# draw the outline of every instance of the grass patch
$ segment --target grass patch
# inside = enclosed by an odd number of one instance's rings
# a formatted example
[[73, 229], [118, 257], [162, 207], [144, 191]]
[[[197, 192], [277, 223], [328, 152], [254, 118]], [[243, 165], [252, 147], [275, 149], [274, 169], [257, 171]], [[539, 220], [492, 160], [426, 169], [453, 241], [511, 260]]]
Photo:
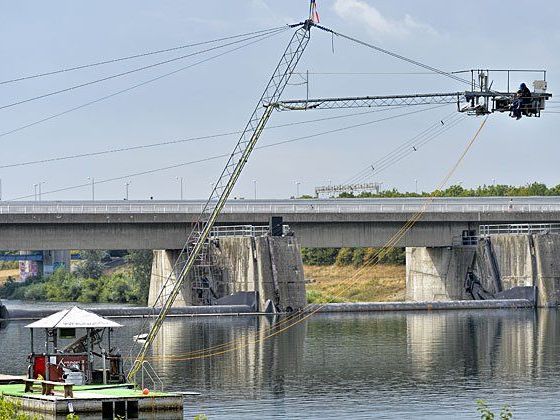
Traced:
[[336, 303], [340, 303], [344, 300], [337, 297], [325, 294], [320, 291], [316, 290], [306, 290], [307, 303], [313, 304]]
[[306, 286], [308, 303], [353, 302], [388, 302], [405, 300], [405, 290], [406, 286], [405, 273], [405, 266], [399, 265], [378, 265], [370, 267], [358, 268], [351, 266], [314, 266], [304, 265], [305, 278], [309, 281]]

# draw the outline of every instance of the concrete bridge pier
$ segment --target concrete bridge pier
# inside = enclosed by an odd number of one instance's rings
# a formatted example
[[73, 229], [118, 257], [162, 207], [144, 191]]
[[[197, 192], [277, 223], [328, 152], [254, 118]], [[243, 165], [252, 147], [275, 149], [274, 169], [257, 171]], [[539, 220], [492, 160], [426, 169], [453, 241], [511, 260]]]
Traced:
[[473, 300], [473, 295], [467, 291], [467, 272], [479, 284], [485, 298], [513, 296], [509, 291], [513, 288], [536, 289], [536, 304], [540, 307], [560, 306], [560, 234], [496, 234], [481, 239], [477, 246], [457, 247], [411, 247], [406, 249], [406, 299], [412, 301], [465, 300]]
[[472, 266], [475, 255], [475, 248], [465, 247], [406, 247], [406, 301], [440, 301], [473, 299], [467, 295], [464, 284], [468, 269]]
[[[213, 241], [210, 251], [215, 267], [212, 271], [212, 276], [208, 279], [212, 290], [210, 294], [212, 303], [219, 304], [221, 298], [240, 292], [256, 292], [259, 310], [264, 310], [266, 302], [270, 300], [278, 311], [293, 311], [303, 308], [306, 303], [305, 285], [300, 245], [295, 236], [246, 236], [242, 237], [222, 237]], [[178, 250], [156, 250], [154, 254], [148, 304], [153, 305], [165, 281], [170, 274], [179, 254]], [[193, 289], [193, 276], [184, 283], [181, 293], [173, 305], [177, 307], [205, 304], [200, 301], [200, 292]]]

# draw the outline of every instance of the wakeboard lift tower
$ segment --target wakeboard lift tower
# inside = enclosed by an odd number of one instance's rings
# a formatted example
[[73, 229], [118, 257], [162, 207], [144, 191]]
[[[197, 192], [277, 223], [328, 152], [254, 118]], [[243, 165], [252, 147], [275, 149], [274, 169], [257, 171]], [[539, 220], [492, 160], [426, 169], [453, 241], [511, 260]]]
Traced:
[[[292, 37], [249, 120], [218, 179], [202, 211], [194, 224], [170, 274], [166, 279], [153, 305], [155, 320], [147, 334], [127, 376], [127, 381], [134, 382], [137, 375], [144, 365], [146, 356], [186, 279], [196, 282], [205, 276], [209, 265], [209, 249], [210, 233], [235, 185], [274, 109], [288, 110], [328, 109], [361, 107], [458, 103], [459, 111], [474, 115], [482, 115], [500, 111], [508, 111], [515, 97], [515, 93], [502, 93], [491, 91], [488, 82], [488, 72], [479, 72], [479, 82], [477, 91], [473, 80], [471, 91], [465, 92], [407, 95], [293, 100], [288, 102], [279, 100], [308, 44], [312, 27], [330, 31], [316, 23], [315, 14], [311, 13], [306, 21], [289, 26], [296, 29]], [[546, 93], [546, 81], [535, 85], [531, 109], [525, 109], [527, 115], [539, 116], [545, 102], [551, 95]], [[143, 327], [143, 334], [148, 326], [147, 320]], [[463, 98], [466, 103], [462, 108], [460, 103]]]

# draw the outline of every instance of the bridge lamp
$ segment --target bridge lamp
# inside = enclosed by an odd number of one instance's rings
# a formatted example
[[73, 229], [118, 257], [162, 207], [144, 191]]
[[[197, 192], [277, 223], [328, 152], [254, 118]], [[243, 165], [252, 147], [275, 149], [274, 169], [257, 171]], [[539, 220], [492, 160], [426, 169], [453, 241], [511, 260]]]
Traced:
[[87, 179], [90, 180], [91, 184], [91, 193], [92, 201], [95, 201], [95, 181], [94, 177], [89, 177], [88, 175]]
[[179, 182], [180, 186], [180, 200], [182, 201], [184, 197], [183, 188], [183, 183], [184, 179], [181, 175], [181, 177], [177, 176], [176, 179]]
[[125, 200], [129, 201], [129, 187], [131, 183], [132, 182], [128, 181], [125, 184]]

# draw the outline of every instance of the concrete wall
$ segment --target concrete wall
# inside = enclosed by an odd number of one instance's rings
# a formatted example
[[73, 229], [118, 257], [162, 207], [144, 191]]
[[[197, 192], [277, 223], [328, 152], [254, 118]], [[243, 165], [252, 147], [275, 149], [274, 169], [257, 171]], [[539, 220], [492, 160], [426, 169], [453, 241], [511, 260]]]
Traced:
[[[542, 307], [551, 306], [557, 306], [560, 302], [560, 235], [554, 234], [533, 234], [529, 235], [492, 235], [490, 239], [504, 290], [517, 286], [536, 286], [538, 293], [537, 304]], [[488, 276], [481, 258], [477, 258], [477, 263], [474, 268], [478, 277], [484, 281]], [[494, 292], [491, 282], [485, 282], [484, 286], [489, 292]], [[477, 252], [483, 254], [479, 246]]]
[[215, 257], [222, 270], [222, 280], [227, 295], [241, 291], [257, 291], [259, 295], [259, 307], [263, 309], [265, 301], [270, 299], [279, 310], [300, 309], [306, 304], [305, 287], [300, 245], [295, 237], [280, 237], [265, 236], [256, 238], [246, 237], [239, 238], [233, 237], [219, 239], [219, 247], [214, 248]]
[[[148, 305], [153, 306], [158, 298], [160, 292], [168, 277], [171, 277], [163, 294], [163, 298], [160, 298], [157, 306], [161, 306], [165, 299], [170, 293], [175, 283], [176, 277], [173, 268], [176, 263], [180, 250], [155, 250], [153, 253], [153, 259], [148, 300]], [[192, 298], [192, 290], [190, 286], [190, 282], [185, 282], [182, 287], [181, 291], [174, 302], [174, 307], [191, 306]]]
[[[534, 281], [535, 271], [534, 252], [532, 252], [532, 235], [493, 235], [490, 239], [491, 248], [494, 255], [502, 288], [504, 290], [519, 286], [534, 286]], [[473, 270], [477, 276], [483, 283], [484, 288], [490, 293], [494, 293], [498, 292], [493, 281], [489, 281], [493, 276], [489, 262], [488, 248], [482, 241], [477, 248], [477, 256]]]
[[[473, 299], [465, 292], [465, 281], [467, 272], [470, 268], [480, 281], [485, 291], [492, 294], [520, 286], [536, 286], [538, 292], [537, 305], [543, 307], [560, 305], [560, 235], [549, 234], [547, 235], [492, 235], [488, 244], [482, 240], [476, 248], [464, 247], [437, 247], [433, 248], [423, 247], [411, 247], [406, 249], [406, 296], [409, 301]], [[496, 263], [493, 269], [492, 257]]]
[[406, 301], [426, 301], [459, 300], [468, 299], [464, 286], [464, 281], [468, 269], [473, 263], [475, 252], [473, 248], [460, 247], [456, 248], [446, 247], [429, 248], [425, 247], [407, 247], [406, 252]]
[[537, 273], [534, 283], [537, 287], [538, 291], [538, 302], [539, 306], [556, 306], [560, 304], [560, 235], [533, 235], [536, 271]]
[[[264, 308], [264, 303], [270, 299], [280, 311], [301, 309], [306, 303], [305, 285], [300, 245], [295, 237], [238, 237], [222, 238], [211, 246], [212, 256], [219, 269], [220, 278], [214, 278], [211, 282], [219, 298], [239, 292], [258, 292], [259, 300], [259, 308]], [[178, 251], [154, 251], [154, 258], [149, 296], [149, 304], [153, 305], [160, 290], [177, 259]], [[185, 281], [181, 293], [173, 306], [185, 306], [196, 304], [196, 297], [192, 295], [191, 281]]]

